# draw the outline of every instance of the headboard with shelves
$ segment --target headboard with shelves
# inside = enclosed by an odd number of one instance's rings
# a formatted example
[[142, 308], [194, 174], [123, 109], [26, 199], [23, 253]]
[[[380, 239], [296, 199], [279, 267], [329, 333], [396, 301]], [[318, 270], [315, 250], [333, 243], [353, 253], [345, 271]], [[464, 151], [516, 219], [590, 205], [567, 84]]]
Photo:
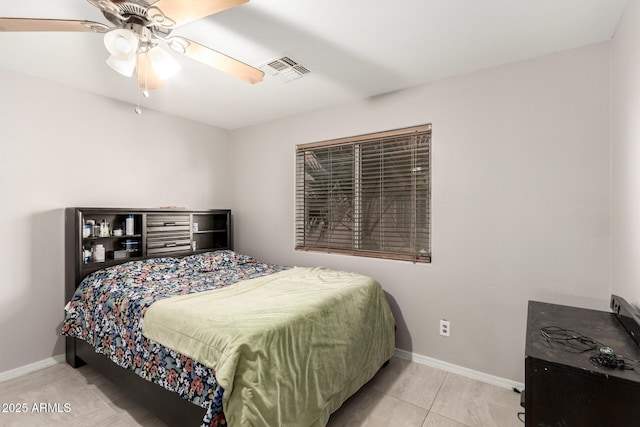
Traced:
[[[66, 279], [65, 294], [66, 300], [70, 300], [83, 278], [96, 270], [130, 261], [148, 258], [169, 256], [176, 257], [220, 249], [233, 249], [231, 221], [231, 211], [227, 209], [197, 210], [173, 209], [113, 208], [85, 208], [73, 207], [65, 209], [65, 271]], [[133, 219], [133, 228], [127, 229], [127, 218]], [[104, 247], [104, 260], [99, 256], [102, 249]]]

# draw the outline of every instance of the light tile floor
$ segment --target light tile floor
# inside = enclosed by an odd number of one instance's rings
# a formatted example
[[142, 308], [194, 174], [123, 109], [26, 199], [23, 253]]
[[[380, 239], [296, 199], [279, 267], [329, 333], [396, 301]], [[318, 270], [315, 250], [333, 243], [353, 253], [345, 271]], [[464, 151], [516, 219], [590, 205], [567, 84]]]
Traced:
[[[390, 364], [331, 416], [328, 427], [376, 427], [380, 426], [409, 427], [501, 427], [524, 426], [517, 418], [520, 396], [515, 392], [399, 358], [393, 358]], [[0, 408], [0, 427], [24, 426], [35, 427], [74, 427], [97, 426], [101, 427], [164, 426], [151, 412], [131, 401], [124, 391], [89, 367], [74, 369], [65, 364], [58, 365], [17, 378], [0, 383], [0, 405], [27, 404], [27, 413], [6, 413]], [[53, 404], [46, 412], [35, 412], [32, 404], [41, 402]], [[69, 403], [70, 411], [65, 412], [64, 403]]]
[[387, 368], [383, 369], [355, 395], [350, 398], [330, 419], [329, 427], [376, 427], [381, 426], [434, 427], [515, 427], [525, 425], [517, 418], [517, 413], [521, 411], [519, 394], [509, 390], [398, 358], [393, 358]]

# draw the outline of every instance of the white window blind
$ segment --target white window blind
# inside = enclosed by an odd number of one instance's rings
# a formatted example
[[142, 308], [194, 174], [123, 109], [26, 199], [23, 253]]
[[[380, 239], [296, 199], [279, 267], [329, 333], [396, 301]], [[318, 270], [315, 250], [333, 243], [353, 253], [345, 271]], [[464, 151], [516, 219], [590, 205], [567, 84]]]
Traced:
[[296, 249], [345, 253], [356, 255], [427, 262], [431, 262], [430, 233], [430, 167], [431, 125], [424, 125], [415, 127], [330, 141], [296, 146]]

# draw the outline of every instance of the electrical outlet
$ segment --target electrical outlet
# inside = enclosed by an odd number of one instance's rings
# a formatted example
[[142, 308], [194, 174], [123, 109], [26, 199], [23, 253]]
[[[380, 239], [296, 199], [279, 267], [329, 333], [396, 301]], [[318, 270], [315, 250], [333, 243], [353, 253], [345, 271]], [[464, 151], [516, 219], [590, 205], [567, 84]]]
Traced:
[[441, 319], [440, 322], [440, 335], [446, 337], [450, 337], [450, 334], [451, 322], [447, 320]]

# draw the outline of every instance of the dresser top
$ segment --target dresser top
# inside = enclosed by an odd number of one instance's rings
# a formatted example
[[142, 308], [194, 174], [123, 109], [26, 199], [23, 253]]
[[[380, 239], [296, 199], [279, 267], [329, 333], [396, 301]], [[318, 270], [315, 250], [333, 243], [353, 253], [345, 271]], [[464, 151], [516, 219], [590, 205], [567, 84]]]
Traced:
[[599, 354], [600, 345], [594, 350], [584, 352], [545, 338], [540, 331], [545, 327], [556, 327], [574, 331], [584, 336], [592, 338], [603, 345], [612, 349], [616, 355], [623, 356], [627, 361], [640, 360], [640, 349], [635, 343], [613, 313], [534, 301], [529, 301], [526, 347], [526, 356], [592, 373], [610, 376], [640, 383], [640, 363], [635, 363], [637, 369], [631, 370], [615, 369], [594, 365], [590, 360], [591, 356]]

